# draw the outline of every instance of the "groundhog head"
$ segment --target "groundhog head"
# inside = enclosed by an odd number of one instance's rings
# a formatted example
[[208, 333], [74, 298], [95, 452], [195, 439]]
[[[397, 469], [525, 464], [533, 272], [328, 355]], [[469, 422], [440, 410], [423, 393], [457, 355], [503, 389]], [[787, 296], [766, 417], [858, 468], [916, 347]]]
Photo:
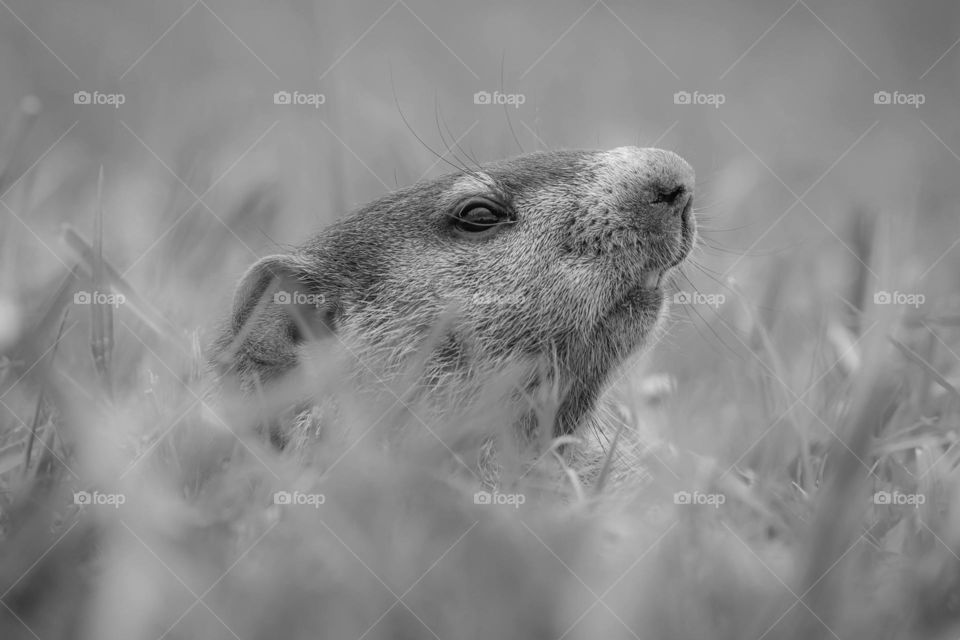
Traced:
[[612, 371], [647, 343], [665, 310], [664, 278], [687, 257], [695, 242], [696, 228], [692, 207], [695, 172], [673, 152], [649, 148], [622, 147], [607, 151], [552, 151], [532, 153], [462, 171], [396, 191], [360, 208], [289, 254], [269, 256], [254, 264], [241, 279], [229, 325], [215, 345], [214, 356], [222, 374], [236, 376], [244, 388], [282, 384], [283, 375], [297, 366], [306, 343], [313, 339], [338, 341], [378, 381], [388, 377], [432, 340], [422, 383], [428, 388], [481, 381], [518, 362], [549, 362], [550, 380], [562, 393], [553, 428], [555, 433], [570, 433], [590, 410]]

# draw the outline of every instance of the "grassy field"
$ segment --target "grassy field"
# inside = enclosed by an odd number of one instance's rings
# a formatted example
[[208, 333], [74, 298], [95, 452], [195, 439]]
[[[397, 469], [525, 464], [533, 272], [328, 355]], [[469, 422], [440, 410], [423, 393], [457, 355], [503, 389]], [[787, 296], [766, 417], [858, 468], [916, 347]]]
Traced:
[[[960, 636], [960, 496], [957, 475], [960, 420], [960, 82], [960, 9], [947, 2], [591, 2], [474, 4], [408, 1], [329, 6], [319, 3], [2, 0], [0, 18], [0, 638], [547, 638], [955, 638]], [[286, 406], [216, 396], [202, 354], [228, 307], [236, 279], [257, 257], [281, 251], [372, 197], [448, 170], [455, 153], [489, 160], [539, 148], [655, 145], [679, 151], [697, 169], [701, 246], [672, 288], [671, 329], [661, 342], [622, 372], [600, 409], [611, 430], [499, 458], [495, 492], [483, 470], [491, 439], [512, 450], [504, 418], [491, 409], [425, 425], [389, 391], [382, 402], [348, 399], [335, 442], [318, 450], [277, 452], [257, 429]], [[553, 454], [561, 443], [613, 454], [610, 473]]]

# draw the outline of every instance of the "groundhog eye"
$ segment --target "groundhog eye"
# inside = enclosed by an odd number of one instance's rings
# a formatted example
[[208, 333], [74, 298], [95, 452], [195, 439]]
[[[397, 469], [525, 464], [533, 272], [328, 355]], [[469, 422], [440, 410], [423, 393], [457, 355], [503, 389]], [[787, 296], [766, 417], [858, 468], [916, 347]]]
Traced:
[[460, 232], [476, 237], [492, 234], [505, 225], [512, 224], [514, 220], [504, 206], [487, 199], [477, 198], [468, 201], [461, 205], [451, 217], [454, 227]]

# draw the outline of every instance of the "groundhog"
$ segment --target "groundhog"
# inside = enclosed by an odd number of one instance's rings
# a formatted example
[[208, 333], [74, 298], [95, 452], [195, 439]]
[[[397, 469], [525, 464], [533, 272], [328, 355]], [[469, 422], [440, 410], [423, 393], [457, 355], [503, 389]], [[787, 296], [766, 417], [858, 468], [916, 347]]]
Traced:
[[664, 281], [685, 259], [695, 245], [694, 170], [677, 154], [656, 148], [621, 147], [610, 150], [557, 150], [531, 153], [462, 170], [390, 193], [348, 215], [288, 254], [261, 258], [241, 279], [228, 325], [214, 344], [213, 357], [221, 376], [232, 376], [244, 390], [282, 387], [285, 375], [297, 367], [310, 340], [335, 340], [356, 357], [359, 379], [387, 380], [427, 346], [420, 383], [428, 392], [444, 396], [444, 388], [473, 389], [512, 365], [534, 363], [523, 383], [525, 395], [546, 384], [560, 391], [550, 427], [554, 435], [572, 434], [590, 413], [610, 376], [628, 357], [645, 347], [665, 313]]

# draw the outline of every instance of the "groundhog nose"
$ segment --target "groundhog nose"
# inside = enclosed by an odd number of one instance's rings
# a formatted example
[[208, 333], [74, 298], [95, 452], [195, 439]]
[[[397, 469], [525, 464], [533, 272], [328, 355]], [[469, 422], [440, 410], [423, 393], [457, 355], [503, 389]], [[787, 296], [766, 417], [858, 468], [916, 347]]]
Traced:
[[684, 185], [675, 185], [671, 183], [666, 185], [657, 185], [654, 189], [656, 194], [654, 202], [663, 203], [671, 206], [680, 203], [685, 204], [685, 200], [689, 200], [690, 194], [688, 188]]
[[688, 222], [692, 211], [693, 194], [691, 190], [687, 185], [670, 182], [666, 184], [658, 185], [654, 188], [654, 204], [667, 206], [667, 216], [674, 218], [680, 217], [684, 222]]
[[624, 174], [645, 194], [641, 197], [648, 203], [664, 204], [668, 206], [677, 208], [678, 213], [683, 212], [693, 197], [695, 181], [694, 170], [683, 158], [671, 151], [657, 148], [620, 147], [610, 151], [611, 164], [615, 166], [626, 167], [628, 172]]
[[669, 151], [657, 149], [648, 149], [647, 154], [647, 160], [649, 168], [649, 178], [648, 191], [654, 204], [666, 206], [669, 216], [682, 218], [684, 221], [688, 221], [692, 211], [695, 179], [692, 167], [678, 155]]

